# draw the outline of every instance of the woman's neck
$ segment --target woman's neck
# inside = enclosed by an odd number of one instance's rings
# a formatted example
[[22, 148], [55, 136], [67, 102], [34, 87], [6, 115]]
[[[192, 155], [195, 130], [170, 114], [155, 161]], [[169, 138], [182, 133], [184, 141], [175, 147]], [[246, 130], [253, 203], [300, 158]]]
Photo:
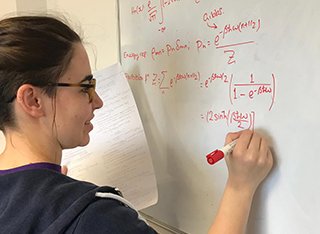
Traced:
[[53, 141], [42, 139], [31, 138], [16, 132], [6, 132], [5, 136], [6, 138], [6, 146], [3, 152], [0, 156], [0, 170], [8, 169], [13, 168], [32, 163], [43, 162], [48, 162], [57, 164], [61, 164], [62, 151], [59, 146], [52, 143]]

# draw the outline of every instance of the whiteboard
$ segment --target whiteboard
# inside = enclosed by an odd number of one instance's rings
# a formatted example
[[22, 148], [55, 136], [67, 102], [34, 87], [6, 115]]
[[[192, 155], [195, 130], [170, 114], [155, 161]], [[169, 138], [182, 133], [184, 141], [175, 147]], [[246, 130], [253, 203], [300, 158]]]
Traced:
[[320, 159], [318, 155], [320, 134], [319, 114], [320, 86], [320, 33], [318, 26], [320, 19], [320, 2], [315, 0], [304, 1], [292, 0], [243, 0], [239, 1], [229, 0], [220, 1], [198, 0], [145, 0], [127, 1], [119, 0], [121, 61], [135, 97], [145, 129], [152, 156], [158, 182], [159, 202], [154, 206], [143, 211], [158, 220], [185, 232], [195, 234], [206, 233], [217, 210], [227, 177], [226, 163], [222, 161], [213, 166], [208, 165], [205, 155], [223, 144], [226, 133], [248, 128], [264, 132], [272, 142], [275, 158], [275, 165], [270, 175], [258, 190], [255, 197], [248, 226], [248, 233], [257, 234], [283, 234], [320, 233], [319, 221], [320, 217]]

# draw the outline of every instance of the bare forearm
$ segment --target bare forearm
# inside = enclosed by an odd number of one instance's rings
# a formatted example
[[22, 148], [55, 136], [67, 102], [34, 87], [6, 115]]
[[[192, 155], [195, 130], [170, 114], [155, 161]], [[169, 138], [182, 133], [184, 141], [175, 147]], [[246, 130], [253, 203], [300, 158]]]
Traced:
[[238, 190], [227, 185], [225, 189], [219, 209], [214, 222], [210, 229], [209, 234], [241, 234], [245, 233], [253, 197], [253, 192], [244, 190]]
[[253, 197], [258, 186], [267, 175], [271, 169], [273, 164], [273, 158], [267, 141], [257, 133], [249, 130], [247, 130], [237, 133], [229, 133], [226, 139], [226, 143], [229, 143], [237, 138], [237, 143], [232, 153], [226, 157], [225, 157], [228, 167], [229, 174], [228, 179], [219, 209], [214, 222], [209, 231], [209, 234], [241, 234], [245, 233]]

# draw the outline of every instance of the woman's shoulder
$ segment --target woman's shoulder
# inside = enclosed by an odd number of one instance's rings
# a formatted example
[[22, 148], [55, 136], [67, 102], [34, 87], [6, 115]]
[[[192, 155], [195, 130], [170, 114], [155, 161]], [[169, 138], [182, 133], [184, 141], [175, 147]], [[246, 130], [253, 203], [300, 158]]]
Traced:
[[[94, 184], [77, 180], [53, 171], [45, 170], [32, 170], [11, 174], [13, 175], [6, 175], [8, 186], [10, 197], [9, 199], [15, 200], [9, 203], [17, 205], [6, 210], [7, 212], [11, 209], [13, 213], [19, 207], [24, 207], [22, 212], [20, 208], [21, 220], [28, 213], [32, 213], [33, 217], [24, 229], [28, 230], [28, 225], [39, 232], [52, 233], [57, 233], [61, 232], [66, 233], [128, 233], [132, 234], [155, 233], [140, 217], [138, 212], [130, 207], [115, 188], [107, 186], [100, 187]], [[16, 198], [24, 194], [24, 199], [17, 200]], [[34, 222], [31, 220], [42, 220]], [[13, 227], [8, 226], [9, 230]], [[5, 200], [1, 198], [1, 202]], [[0, 178], [0, 184], [2, 185]]]
[[118, 199], [115, 197], [119, 195], [112, 196], [108, 196], [109, 193], [105, 193], [106, 197], [99, 197], [93, 202], [88, 205], [81, 213], [69, 228], [70, 233], [106, 233], [121, 234], [125, 233], [136, 234], [152, 234], [157, 233], [142, 219], [137, 211], [129, 207], [126, 203], [122, 201], [121, 197]]

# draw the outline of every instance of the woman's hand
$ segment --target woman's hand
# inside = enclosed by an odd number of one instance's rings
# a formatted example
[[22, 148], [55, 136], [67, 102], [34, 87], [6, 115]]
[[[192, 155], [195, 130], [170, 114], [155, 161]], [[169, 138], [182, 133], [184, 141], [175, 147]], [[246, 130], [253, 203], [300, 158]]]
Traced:
[[68, 171], [68, 167], [65, 165], [64, 164], [61, 168], [61, 172], [63, 175], [67, 175]]
[[227, 144], [236, 139], [238, 139], [236, 145], [232, 153], [225, 158], [228, 168], [229, 174], [227, 186], [230, 186], [234, 189], [239, 189], [243, 190], [246, 189], [250, 192], [254, 192], [258, 186], [263, 180], [267, 175], [271, 169], [273, 164], [273, 157], [268, 144], [267, 140], [258, 133], [250, 130], [246, 130], [241, 132], [233, 133], [229, 133], [226, 137], [226, 144]]
[[210, 234], [223, 233], [243, 234], [245, 232], [253, 197], [258, 186], [268, 174], [272, 167], [273, 163], [273, 158], [267, 140], [259, 134], [250, 130], [247, 130], [236, 133], [229, 133], [226, 138], [226, 144], [227, 144], [237, 139], [237, 142], [233, 152], [225, 157], [227, 163], [229, 174], [228, 179], [222, 199], [214, 222], [209, 231]]

